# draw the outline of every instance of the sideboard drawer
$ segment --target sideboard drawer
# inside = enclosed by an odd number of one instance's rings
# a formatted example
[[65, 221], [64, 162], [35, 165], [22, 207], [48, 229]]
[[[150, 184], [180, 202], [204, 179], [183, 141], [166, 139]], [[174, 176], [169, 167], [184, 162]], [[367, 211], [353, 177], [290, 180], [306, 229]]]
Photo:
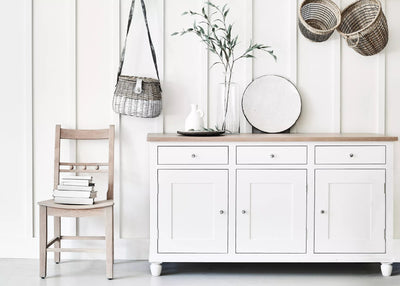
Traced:
[[315, 163], [318, 164], [385, 164], [386, 160], [386, 151], [385, 146], [357, 146], [348, 145], [344, 146], [316, 146], [315, 153]]
[[237, 164], [241, 165], [244, 164], [307, 164], [307, 146], [237, 146]]
[[163, 165], [191, 165], [202, 164], [200, 165], [208, 164], [212, 165], [223, 164], [228, 164], [228, 146], [163, 146], [158, 146], [158, 164]]

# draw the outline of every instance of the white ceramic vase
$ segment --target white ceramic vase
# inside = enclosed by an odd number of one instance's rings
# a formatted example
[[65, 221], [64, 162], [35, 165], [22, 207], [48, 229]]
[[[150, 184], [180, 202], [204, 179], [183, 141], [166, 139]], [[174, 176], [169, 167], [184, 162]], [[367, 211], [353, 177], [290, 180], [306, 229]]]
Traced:
[[185, 123], [185, 131], [196, 130], [196, 131], [203, 130], [204, 126], [204, 118], [203, 120], [204, 113], [200, 110], [199, 110], [197, 105], [195, 104], [191, 104], [191, 110], [189, 114], [186, 118]]

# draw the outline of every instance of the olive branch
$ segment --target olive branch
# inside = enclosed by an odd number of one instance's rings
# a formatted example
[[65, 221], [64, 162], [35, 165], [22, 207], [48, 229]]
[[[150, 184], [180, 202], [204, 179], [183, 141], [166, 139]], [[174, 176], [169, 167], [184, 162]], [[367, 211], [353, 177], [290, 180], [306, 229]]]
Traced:
[[173, 33], [172, 36], [179, 35], [184, 35], [190, 33], [195, 34], [206, 46], [209, 51], [217, 56], [218, 60], [209, 67], [211, 68], [217, 65], [222, 65], [224, 70], [224, 83], [225, 87], [224, 102], [224, 108], [225, 110], [223, 119], [222, 129], [225, 130], [226, 122], [226, 117], [228, 109], [228, 101], [229, 97], [233, 71], [237, 61], [246, 58], [254, 58], [253, 51], [258, 50], [267, 52], [270, 55], [277, 61], [277, 58], [270, 46], [251, 42], [246, 50], [238, 56], [235, 56], [235, 49], [237, 46], [239, 36], [233, 33], [233, 24], [227, 22], [227, 18], [230, 11], [226, 3], [221, 9], [221, 7], [210, 2], [206, 2], [199, 13], [191, 10], [185, 12], [181, 15], [187, 15], [195, 18], [193, 25], [191, 27], [184, 29], [180, 32]]

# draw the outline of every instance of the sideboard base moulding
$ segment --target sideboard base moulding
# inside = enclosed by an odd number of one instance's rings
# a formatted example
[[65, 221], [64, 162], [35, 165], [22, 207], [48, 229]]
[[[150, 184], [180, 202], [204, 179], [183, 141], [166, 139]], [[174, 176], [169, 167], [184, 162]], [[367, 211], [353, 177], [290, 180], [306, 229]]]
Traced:
[[330, 262], [381, 263], [382, 276], [390, 276], [394, 262], [393, 243], [393, 143], [398, 138], [374, 134], [245, 134], [203, 138], [199, 137], [186, 137], [173, 134], [149, 134], [150, 176], [150, 269], [153, 276], [160, 276], [163, 262], [276, 262], [326, 263]]

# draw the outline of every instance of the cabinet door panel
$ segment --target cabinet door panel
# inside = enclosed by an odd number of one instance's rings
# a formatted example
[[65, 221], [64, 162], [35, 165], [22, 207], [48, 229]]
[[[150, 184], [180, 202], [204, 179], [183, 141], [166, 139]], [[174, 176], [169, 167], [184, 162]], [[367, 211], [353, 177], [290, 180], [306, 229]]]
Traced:
[[306, 253], [306, 170], [238, 170], [237, 175], [237, 238], [236, 249], [238, 253]]
[[158, 204], [158, 221], [159, 235], [158, 248], [159, 252], [227, 253], [227, 223], [228, 173], [226, 170], [160, 170], [158, 176], [159, 183]]
[[384, 191], [385, 177], [385, 170], [317, 170], [315, 179], [316, 183], [315, 207], [315, 252], [320, 253], [385, 253], [385, 240], [384, 236], [385, 224], [385, 195]]

